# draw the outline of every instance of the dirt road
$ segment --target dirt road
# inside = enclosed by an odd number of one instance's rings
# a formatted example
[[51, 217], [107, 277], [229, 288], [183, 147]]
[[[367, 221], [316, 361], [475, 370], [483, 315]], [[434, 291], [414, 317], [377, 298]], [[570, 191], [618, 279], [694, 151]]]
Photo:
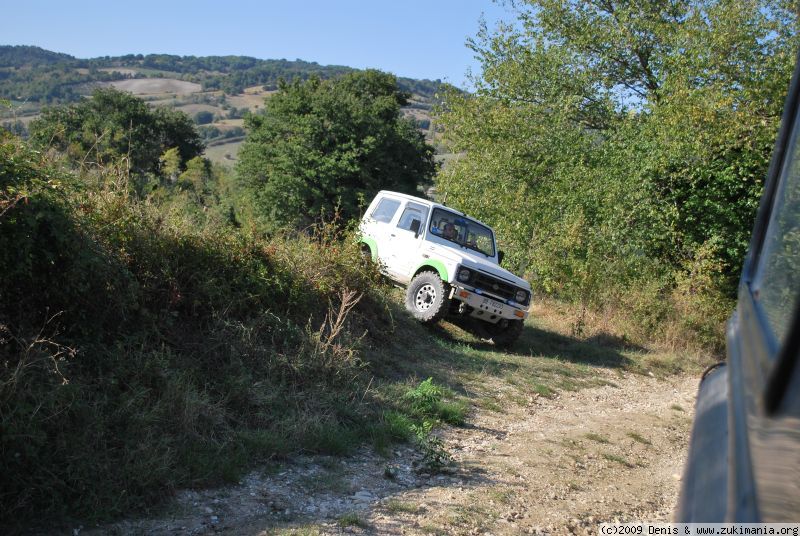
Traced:
[[466, 427], [441, 430], [440, 435], [455, 461], [455, 469], [444, 474], [430, 474], [417, 470], [418, 452], [405, 445], [382, 457], [366, 449], [349, 458], [301, 457], [281, 466], [251, 473], [236, 486], [213, 490], [180, 492], [171, 508], [159, 519], [130, 521], [82, 533], [153, 534], [455, 534], [596, 533], [597, 524], [604, 521], [669, 521], [676, 500], [692, 418], [697, 377], [677, 376], [661, 379], [600, 368], [596, 371], [606, 384], [548, 398], [516, 392], [511, 394], [515, 402], [501, 407], [477, 410]]

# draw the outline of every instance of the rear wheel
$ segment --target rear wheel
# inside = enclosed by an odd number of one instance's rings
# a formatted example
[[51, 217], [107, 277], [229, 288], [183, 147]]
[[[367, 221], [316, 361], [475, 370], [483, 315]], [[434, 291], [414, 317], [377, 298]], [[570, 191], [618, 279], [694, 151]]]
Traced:
[[450, 300], [447, 294], [449, 287], [436, 273], [426, 271], [419, 274], [413, 278], [406, 291], [405, 305], [407, 310], [418, 320], [424, 323], [434, 323], [444, 317], [448, 310]]
[[360, 249], [361, 255], [362, 260], [368, 263], [373, 261], [371, 250], [369, 246], [363, 243]]

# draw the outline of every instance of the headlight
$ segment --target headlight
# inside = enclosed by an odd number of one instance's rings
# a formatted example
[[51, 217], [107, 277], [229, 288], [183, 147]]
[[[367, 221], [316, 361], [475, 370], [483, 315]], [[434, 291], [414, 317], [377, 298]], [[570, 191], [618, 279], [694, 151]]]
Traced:
[[522, 290], [518, 290], [515, 295], [515, 301], [519, 303], [523, 304], [527, 301], [528, 295], [527, 291]]
[[469, 269], [463, 268], [459, 270], [458, 275], [458, 280], [462, 282], [466, 282], [470, 279], [471, 275], [471, 273]]

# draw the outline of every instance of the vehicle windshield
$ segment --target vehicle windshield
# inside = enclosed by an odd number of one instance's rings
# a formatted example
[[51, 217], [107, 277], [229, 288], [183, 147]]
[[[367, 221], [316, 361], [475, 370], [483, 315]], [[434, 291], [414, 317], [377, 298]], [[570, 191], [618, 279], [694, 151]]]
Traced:
[[493, 257], [495, 253], [493, 233], [490, 229], [474, 220], [440, 208], [435, 208], [430, 222], [430, 233], [472, 250], [478, 251], [489, 257]]

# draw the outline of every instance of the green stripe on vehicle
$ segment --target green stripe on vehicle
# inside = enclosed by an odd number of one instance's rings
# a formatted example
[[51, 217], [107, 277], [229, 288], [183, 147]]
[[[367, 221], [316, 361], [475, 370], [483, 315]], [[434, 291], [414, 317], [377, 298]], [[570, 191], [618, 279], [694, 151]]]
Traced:
[[413, 272], [415, 274], [419, 272], [421, 268], [425, 267], [429, 267], [433, 268], [437, 271], [443, 281], [449, 281], [447, 270], [443, 262], [435, 259], [429, 259], [420, 264]]
[[369, 247], [373, 263], [377, 261], [377, 244], [375, 240], [369, 237], [362, 237], [360, 242], [365, 244]]

